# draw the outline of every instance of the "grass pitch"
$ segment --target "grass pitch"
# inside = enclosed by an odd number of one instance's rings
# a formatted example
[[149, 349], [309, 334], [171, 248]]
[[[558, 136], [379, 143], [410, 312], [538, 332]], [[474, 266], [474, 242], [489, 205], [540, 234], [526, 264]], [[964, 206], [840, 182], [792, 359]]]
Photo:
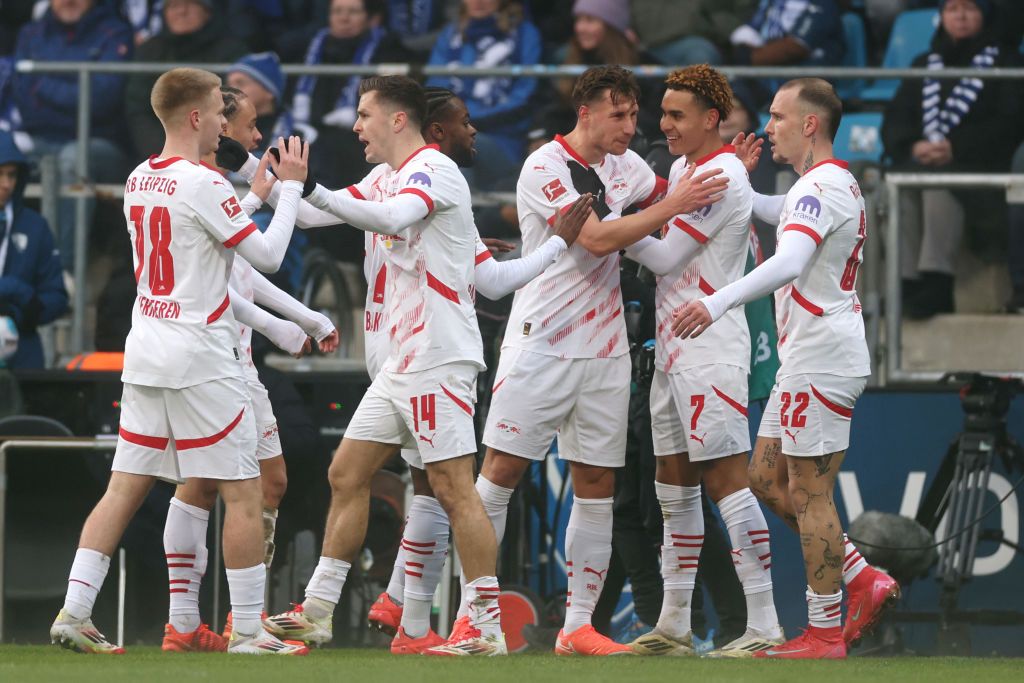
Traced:
[[313, 652], [304, 658], [230, 656], [222, 654], [175, 655], [162, 653], [157, 647], [132, 647], [124, 657], [105, 657], [81, 655], [48, 646], [0, 646], [0, 682], [36, 682], [89, 681], [147, 683], [201, 681], [224, 683], [255, 683], [259, 681], [349, 681], [353, 682], [394, 681], [401, 683], [444, 683], [465, 681], [475, 683], [565, 683], [571, 681], [614, 683], [696, 681], [728, 681], [732, 683], [797, 683], [817, 680], [895, 683], [901, 681], [943, 682], [1024, 681], [1024, 659], [930, 658], [849, 659], [844, 662], [724, 661], [669, 658], [563, 658], [548, 654], [524, 654], [501, 659], [452, 659], [392, 656], [384, 650], [331, 649]]

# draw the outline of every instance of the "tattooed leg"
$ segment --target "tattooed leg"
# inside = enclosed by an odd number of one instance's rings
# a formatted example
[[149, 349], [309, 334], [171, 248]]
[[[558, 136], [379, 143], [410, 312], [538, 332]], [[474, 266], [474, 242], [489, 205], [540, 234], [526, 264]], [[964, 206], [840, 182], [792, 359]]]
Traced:
[[843, 549], [843, 532], [833, 497], [834, 485], [845, 451], [816, 457], [785, 457], [789, 478], [789, 490], [800, 534], [808, 585], [818, 594], [831, 594], [840, 590], [842, 583]]
[[789, 478], [784, 456], [781, 452], [781, 439], [758, 437], [748, 468], [750, 487], [755, 496], [795, 531], [799, 530], [789, 491]]

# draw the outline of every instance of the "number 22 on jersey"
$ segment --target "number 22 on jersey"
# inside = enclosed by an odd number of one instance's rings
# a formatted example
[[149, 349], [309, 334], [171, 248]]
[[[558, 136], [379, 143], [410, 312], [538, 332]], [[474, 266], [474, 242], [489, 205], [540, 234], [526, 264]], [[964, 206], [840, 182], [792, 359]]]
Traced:
[[146, 214], [147, 207], [139, 205], [129, 206], [129, 216], [134, 226], [135, 232], [134, 244], [136, 253], [135, 279], [138, 283], [146, 262], [146, 241], [147, 234], [149, 239], [148, 284], [151, 293], [155, 296], [165, 296], [170, 294], [174, 287], [174, 261], [170, 250], [171, 234], [171, 221], [167, 206], [151, 206], [147, 221]]

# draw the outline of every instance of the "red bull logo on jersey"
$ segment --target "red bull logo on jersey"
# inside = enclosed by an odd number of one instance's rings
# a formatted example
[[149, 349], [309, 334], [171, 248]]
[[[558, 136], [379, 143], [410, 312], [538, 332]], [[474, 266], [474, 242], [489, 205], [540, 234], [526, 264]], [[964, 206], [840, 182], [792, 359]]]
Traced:
[[171, 301], [159, 301], [151, 299], [143, 295], [139, 295], [138, 299], [138, 303], [140, 314], [146, 317], [158, 319], [176, 319], [180, 317], [181, 307], [177, 302]]

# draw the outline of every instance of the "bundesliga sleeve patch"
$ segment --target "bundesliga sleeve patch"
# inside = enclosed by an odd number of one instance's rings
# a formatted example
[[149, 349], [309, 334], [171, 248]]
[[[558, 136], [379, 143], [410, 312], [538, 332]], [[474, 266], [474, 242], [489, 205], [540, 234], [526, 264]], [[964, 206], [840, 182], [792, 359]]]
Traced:
[[232, 219], [243, 212], [236, 197], [232, 196], [227, 199], [220, 204], [224, 212], [229, 219]]
[[549, 202], [552, 202], [568, 192], [561, 182], [561, 180], [556, 178], [556, 179], [543, 186], [542, 191]]
[[820, 201], [816, 198], [810, 195], [806, 195], [797, 200], [794, 210], [789, 219], [791, 221], [799, 221], [804, 222], [810, 225], [816, 225], [821, 216], [822, 207]]

